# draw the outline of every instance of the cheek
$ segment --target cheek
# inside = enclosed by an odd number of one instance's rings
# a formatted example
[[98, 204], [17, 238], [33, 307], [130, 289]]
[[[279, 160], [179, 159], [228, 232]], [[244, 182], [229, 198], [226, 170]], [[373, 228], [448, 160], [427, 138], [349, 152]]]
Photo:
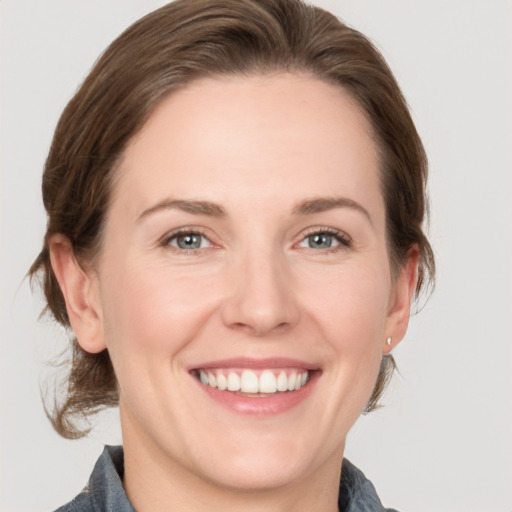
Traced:
[[384, 330], [387, 314], [391, 285], [390, 274], [386, 267], [376, 260], [375, 264], [357, 265], [348, 265], [338, 271], [319, 273], [303, 280], [302, 291], [302, 296], [307, 297], [308, 307], [318, 319], [318, 323], [330, 333], [330, 337], [336, 345], [336, 339], [348, 349], [363, 350], [376, 343]]
[[208, 315], [213, 306], [212, 301], [204, 292], [210, 285], [209, 279], [195, 278], [175, 268], [169, 269], [164, 266], [149, 268], [145, 265], [132, 264], [124, 268], [120, 265], [113, 265], [106, 270], [102, 296], [102, 300], [109, 350], [119, 352], [136, 352], [143, 353], [146, 359], [153, 355], [171, 354], [179, 351], [194, 336], [202, 324], [202, 319]]
[[314, 323], [322, 332], [322, 337], [326, 342], [330, 355], [328, 359], [334, 371], [328, 372], [332, 379], [331, 386], [346, 389], [346, 394], [354, 397], [354, 407], [359, 408], [369, 397], [379, 370], [382, 353], [391, 286], [390, 274], [384, 266], [377, 264], [373, 266], [353, 266], [326, 277], [320, 282], [316, 280], [315, 285], [311, 282], [308, 288], [315, 291], [308, 298], [309, 308]]
[[[195, 337], [200, 326], [200, 319], [206, 306], [197, 300], [198, 293], [189, 279], [187, 284], [175, 271], [171, 277], [170, 272], [162, 269], [149, 271], [147, 267], [123, 268], [119, 265], [105, 274], [103, 293], [104, 322], [107, 345], [118, 382], [122, 401], [126, 403], [132, 411], [143, 411], [149, 395], [158, 393], [162, 381], [166, 381], [179, 368], [181, 351]], [[152, 415], [147, 411], [147, 418]]]

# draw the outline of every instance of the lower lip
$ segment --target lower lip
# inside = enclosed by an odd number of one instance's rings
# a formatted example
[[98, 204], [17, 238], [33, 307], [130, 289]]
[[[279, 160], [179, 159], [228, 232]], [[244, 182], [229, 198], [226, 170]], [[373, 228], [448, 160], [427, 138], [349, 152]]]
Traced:
[[256, 396], [247, 396], [239, 394], [235, 392], [221, 391], [216, 388], [202, 384], [201, 382], [195, 379], [198, 384], [210, 398], [227, 408], [239, 414], [266, 416], [274, 415], [286, 412], [304, 401], [311, 391], [319, 376], [320, 372], [316, 371], [310, 374], [310, 378], [307, 384], [295, 391], [281, 392], [274, 394], [259, 394]]

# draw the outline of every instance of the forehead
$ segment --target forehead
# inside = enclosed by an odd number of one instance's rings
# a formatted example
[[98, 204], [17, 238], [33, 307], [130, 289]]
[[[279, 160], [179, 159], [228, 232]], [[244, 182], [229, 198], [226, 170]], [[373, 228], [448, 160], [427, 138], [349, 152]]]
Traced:
[[262, 200], [276, 196], [283, 202], [288, 195], [306, 194], [310, 196], [344, 194], [356, 196], [365, 190], [380, 195], [378, 172], [378, 152], [371, 134], [371, 126], [354, 100], [342, 87], [329, 84], [309, 76], [279, 74], [247, 77], [235, 76], [200, 80], [170, 95], [159, 104], [142, 129], [130, 142], [125, 152], [113, 199], [131, 195], [133, 208], [141, 208], [157, 194], [187, 196], [201, 194], [205, 199], [215, 201], [229, 200], [231, 190], [237, 194], [262, 195]]

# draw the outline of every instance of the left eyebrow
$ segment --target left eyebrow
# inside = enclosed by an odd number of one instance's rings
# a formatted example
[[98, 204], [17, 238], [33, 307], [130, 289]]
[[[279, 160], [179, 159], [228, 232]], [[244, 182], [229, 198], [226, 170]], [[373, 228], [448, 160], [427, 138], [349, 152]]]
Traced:
[[206, 201], [183, 200], [175, 199], [166, 199], [143, 211], [137, 218], [137, 222], [139, 222], [146, 217], [161, 210], [171, 210], [175, 209], [197, 215], [202, 215], [216, 217], [224, 217], [226, 213], [223, 207], [214, 203]]
[[352, 199], [341, 197], [319, 197], [306, 200], [298, 204], [293, 208], [292, 213], [298, 215], [310, 215], [338, 208], [349, 208], [357, 211], [361, 213], [373, 224], [373, 221], [367, 209]]

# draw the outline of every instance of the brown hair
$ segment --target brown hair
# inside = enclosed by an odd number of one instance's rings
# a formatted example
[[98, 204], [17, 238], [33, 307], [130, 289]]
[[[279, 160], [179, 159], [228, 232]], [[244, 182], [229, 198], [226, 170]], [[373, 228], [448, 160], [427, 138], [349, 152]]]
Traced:
[[[322, 9], [307, 5], [299, 0], [177, 0], [145, 16], [131, 26], [108, 47], [65, 109], [58, 123], [44, 170], [42, 190], [48, 221], [43, 249], [29, 271], [31, 278], [40, 273], [49, 312], [62, 326], [70, 327], [64, 299], [50, 264], [48, 244], [51, 235], [61, 233], [69, 239], [77, 256], [83, 261], [90, 261], [101, 245], [101, 235], [116, 167], [129, 141], [143, 125], [163, 97], [201, 77], [235, 74], [244, 75], [277, 71], [307, 73], [327, 82], [339, 85], [351, 93], [372, 124], [381, 155], [383, 193], [386, 205], [388, 246], [393, 270], [397, 270], [415, 243], [419, 249], [419, 270], [418, 293], [435, 272], [432, 251], [422, 229], [426, 208], [425, 192], [427, 169], [425, 152], [397, 83], [383, 58], [367, 38]], [[65, 399], [48, 414], [56, 430], [66, 438], [79, 437], [88, 432], [73, 421], [118, 403], [117, 384], [108, 351], [93, 355], [82, 350], [76, 339], [72, 338], [72, 355]], [[396, 366], [391, 356], [384, 356], [376, 384], [366, 410], [373, 410]]]

